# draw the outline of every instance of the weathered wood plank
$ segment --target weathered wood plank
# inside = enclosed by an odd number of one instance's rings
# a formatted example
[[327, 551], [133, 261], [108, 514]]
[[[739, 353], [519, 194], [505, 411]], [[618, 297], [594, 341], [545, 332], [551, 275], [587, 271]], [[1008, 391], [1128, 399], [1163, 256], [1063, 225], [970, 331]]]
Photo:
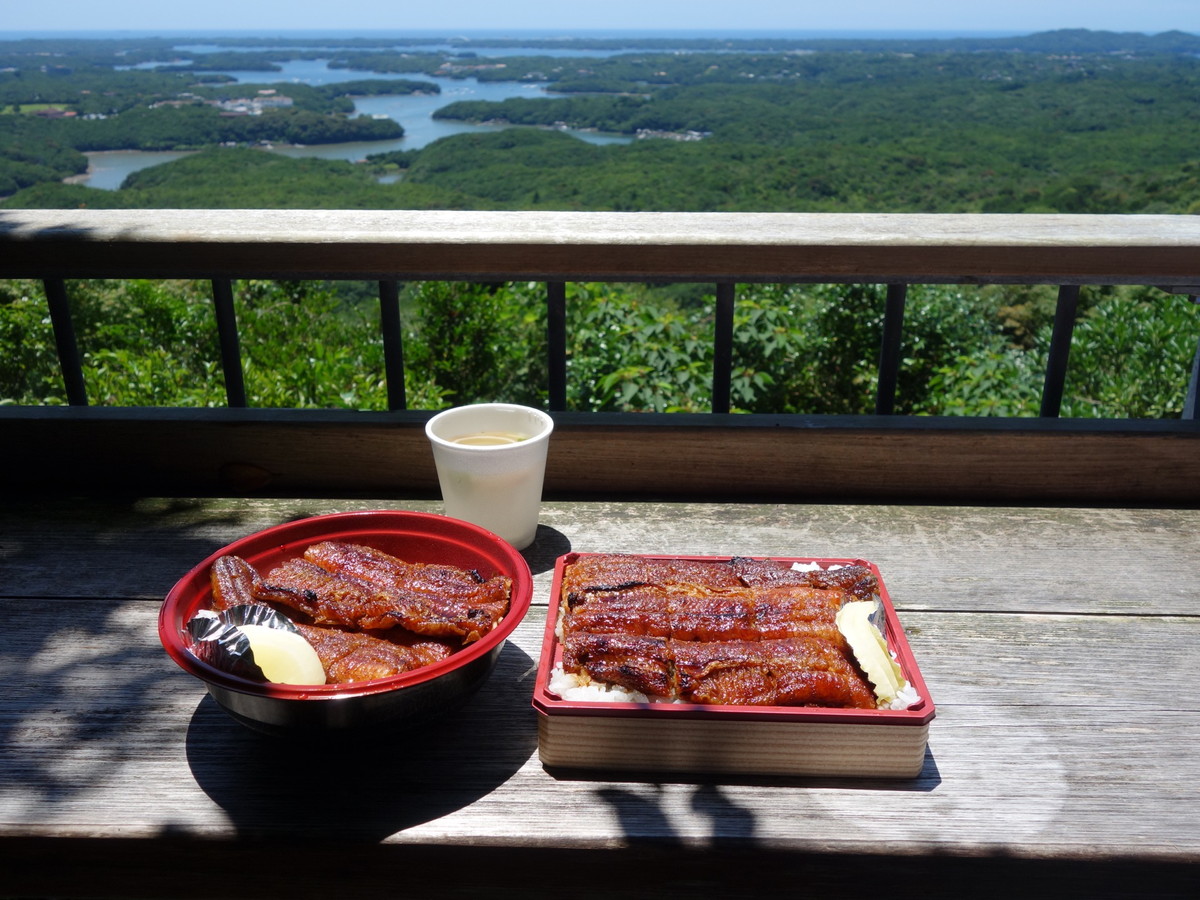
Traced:
[[[0, 842], [7, 893], [111, 896], [212, 895], [202, 887], [220, 870], [221, 894], [318, 896], [333, 889], [380, 890], [397, 866], [416, 873], [403, 882], [426, 897], [487, 889], [495, 896], [524, 896], [552, 877], [595, 873], [579, 896], [613, 895], [612, 881], [663, 891], [684, 881], [723, 896], [750, 896], [783, 875], [846, 890], [848, 872], [881, 880], [902, 871], [919, 880], [918, 896], [954, 896], [1003, 870], [1055, 885], [1059, 896], [1183, 896], [1200, 863], [1199, 791], [1191, 769], [1200, 730], [1200, 700], [1157, 672], [1193, 672], [1200, 664], [1200, 616], [1188, 587], [1199, 532], [1195, 510], [578, 502], [548, 502], [538, 542], [526, 554], [535, 573], [535, 606], [506, 646], [493, 677], [466, 708], [409, 737], [377, 736], [353, 745], [352, 786], [327, 776], [345, 751], [262, 738], [231, 721], [162, 652], [155, 630], [159, 596], [194, 562], [231, 539], [297, 516], [376, 506], [436, 510], [436, 501], [385, 501], [143, 498], [8, 502], [0, 510], [3, 691], [0, 695]], [[569, 549], [720, 555], [857, 555], [880, 564], [937, 708], [924, 771], [913, 781], [604, 775], [546, 771], [536, 756], [536, 714], [529, 703], [555, 557]], [[249, 847], [271, 854], [287, 871], [255, 869]], [[307, 866], [305, 857], [327, 859], [335, 834], [338, 863]], [[434, 874], [451, 860], [452, 885]]]
[[[794, 501], [1052, 503], [1200, 506], [1200, 421], [934, 419], [925, 417], [821, 417], [554, 413], [556, 424], [546, 471], [546, 495], [568, 498], [590, 495], [730, 499], [785, 499]], [[33, 409], [0, 407], [0, 427], [8, 463], [0, 472], [0, 486], [9, 492], [70, 493], [116, 490], [146, 494], [325, 495], [437, 495], [436, 473], [422, 426], [431, 413], [250, 410]]]
[[[7, 600], [1, 645], [12, 687], [0, 701], [0, 841], [7, 836], [155, 838], [165, 831], [223, 841], [247, 839], [310, 840], [332, 832], [348, 842], [599, 849], [660, 841], [698, 848], [740, 835], [764, 850], [848, 854], [880, 850], [900, 856], [929, 852], [1063, 858], [1161, 856], [1200, 860], [1200, 824], [1193, 814], [1200, 790], [1190, 772], [1192, 749], [1200, 738], [1200, 707], [1189, 691], [1172, 692], [1145, 678], [1112, 678], [1112, 672], [1141, 672], [1146, 660], [1173, 656], [1184, 670], [1200, 665], [1200, 621], [1163, 618], [908, 612], [913, 644], [939, 711], [931, 729], [929, 758], [920, 778], [899, 784], [866, 780], [707, 779], [578, 777], [545, 771], [536, 759], [534, 716], [529, 700], [544, 611], [535, 609], [506, 648], [493, 678], [467, 708], [415, 735], [361, 740], [344, 749], [308, 748], [257, 736], [223, 716], [194, 680], [176, 670], [156, 644], [154, 603], [77, 601], [56, 604], [55, 627], [48, 630], [42, 603]], [[386, 778], [363, 790], [328, 776], [340, 755], [386, 762]]]
[[[642, 502], [597, 501], [544, 503], [537, 542], [523, 553], [535, 574], [535, 604], [546, 604], [554, 560], [565, 552], [655, 552], [721, 556], [744, 555], [866, 558], [879, 565], [895, 605], [901, 610], [1190, 616], [1200, 615], [1192, 584], [1194, 560], [1200, 557], [1200, 510], [1135, 509]], [[440, 512], [439, 500], [252, 499], [242, 498], [182, 499], [163, 498], [103, 499], [14, 499], [0, 506], [0, 558], [4, 559], [0, 596], [57, 599], [161, 599], [176, 580], [207, 555], [239, 537], [299, 517], [374, 508]]]
[[1200, 226], [1189, 216], [1077, 216], [1053, 215], [505, 212], [294, 210], [107, 210], [0, 210], [0, 277], [383, 277], [451, 279], [599, 279], [937, 281], [1190, 284], [1196, 282]]

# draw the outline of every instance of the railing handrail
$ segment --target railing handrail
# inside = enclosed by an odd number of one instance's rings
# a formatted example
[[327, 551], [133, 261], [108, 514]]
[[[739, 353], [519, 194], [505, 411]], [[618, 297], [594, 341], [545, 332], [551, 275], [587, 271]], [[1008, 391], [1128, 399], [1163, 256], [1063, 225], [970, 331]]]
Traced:
[[721, 213], [522, 212], [289, 210], [0, 210], [0, 277], [395, 278], [418, 280], [548, 280], [919, 283], [1148, 284], [1188, 293], [1200, 283], [1200, 217], [1169, 215]]
[[[64, 280], [76, 278], [188, 278], [212, 280], [219, 319], [233, 278], [379, 280], [389, 386], [389, 412], [373, 414], [240, 410], [236, 324], [221, 337], [230, 408], [215, 412], [87, 410], [85, 396], [72, 397], [70, 410], [0, 407], [5, 449], [15, 454], [3, 483], [20, 489], [96, 485], [119, 473], [117, 488], [209, 492], [430, 490], [435, 483], [421, 434], [422, 414], [405, 412], [398, 323], [387, 314], [396, 303], [395, 283], [403, 280], [538, 281], [547, 283], [551, 410], [565, 408], [563, 284], [569, 281], [674, 281], [716, 284], [714, 414], [702, 419], [647, 415], [565, 414], [555, 436], [559, 452], [546, 474], [550, 491], [872, 499], [938, 500], [1200, 503], [1200, 421], [1195, 420], [1199, 353], [1181, 420], [1110, 425], [1084, 420], [1056, 423], [1075, 301], [1082, 285], [1149, 285], [1194, 296], [1200, 292], [1200, 218], [1183, 216], [496, 212], [292, 210], [0, 210], [0, 278], [37, 278], [46, 283], [68, 393], [83, 395], [65, 307]], [[1059, 304], [1039, 419], [950, 421], [890, 415], [906, 286], [919, 283], [1048, 284], [1059, 286]], [[875, 417], [723, 416], [735, 283], [886, 283], [888, 290]]]

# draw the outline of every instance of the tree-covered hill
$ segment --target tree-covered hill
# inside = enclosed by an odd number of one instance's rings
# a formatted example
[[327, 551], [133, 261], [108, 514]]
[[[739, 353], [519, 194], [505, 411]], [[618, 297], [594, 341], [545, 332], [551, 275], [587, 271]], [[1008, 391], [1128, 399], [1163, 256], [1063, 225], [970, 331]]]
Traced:
[[[1029, 37], [1020, 52], [962, 51], [951, 41], [934, 51], [864, 50], [853, 52], [632, 52], [597, 58], [504, 57], [504, 67], [473, 68], [472, 77], [538, 78], [570, 90], [556, 98], [449, 104], [437, 115], [467, 121], [536, 126], [541, 132], [458, 136], [415, 151], [376, 157], [370, 167], [275, 160], [269, 168], [242, 154], [209, 167], [205, 157], [158, 167], [150, 179], [134, 179], [118, 198], [57, 184], [86, 166], [80, 151], [104, 149], [200, 149], [271, 142], [308, 144], [395, 137], [400, 127], [390, 120], [349, 117], [352, 94], [438, 90], [432, 82], [366, 80], [323, 86], [287, 85], [288, 105], [267, 107], [261, 115], [229, 116], [219, 105], [277, 87], [220, 83], [203, 74], [101, 67], [98, 52], [79, 60], [77, 70], [25, 66], [0, 75], [0, 193], [6, 205], [226, 205], [231, 201], [264, 206], [330, 206], [424, 207], [436, 197], [455, 207], [497, 208], [944, 211], [1191, 212], [1200, 206], [1193, 163], [1200, 140], [1200, 59], [1179, 53], [1189, 35], [1161, 35], [1132, 43], [1127, 35], [1065, 32]], [[399, 70], [419, 62], [444, 73], [475, 57], [401, 54], [365, 45], [347, 49], [343, 64]], [[627, 146], [593, 146], [551, 131], [565, 126], [644, 137]], [[35, 101], [75, 115], [48, 119], [32, 114]], [[369, 177], [387, 172], [404, 174], [397, 185]], [[152, 44], [142, 55], [161, 58], [165, 48]], [[1110, 52], [1137, 45], [1155, 52]], [[252, 51], [273, 58], [291, 50]]]

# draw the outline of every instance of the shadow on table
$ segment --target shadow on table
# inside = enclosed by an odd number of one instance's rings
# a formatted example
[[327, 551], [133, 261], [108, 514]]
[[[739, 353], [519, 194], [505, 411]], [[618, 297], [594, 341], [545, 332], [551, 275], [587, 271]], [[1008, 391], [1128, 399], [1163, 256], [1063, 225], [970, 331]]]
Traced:
[[530, 567], [532, 574], [536, 575], [553, 570], [559, 557], [571, 552], [572, 546], [569, 538], [560, 531], [539, 523], [533, 544], [521, 552]]
[[464, 706], [413, 726], [327, 738], [267, 736], [236, 723], [206, 694], [191, 719], [186, 744], [188, 761], [198, 786], [224, 810], [240, 833], [274, 838], [320, 834], [332, 839], [377, 840], [468, 806], [510, 779], [536, 751], [536, 724], [526, 681], [534, 665], [528, 655], [508, 641], [489, 679]]

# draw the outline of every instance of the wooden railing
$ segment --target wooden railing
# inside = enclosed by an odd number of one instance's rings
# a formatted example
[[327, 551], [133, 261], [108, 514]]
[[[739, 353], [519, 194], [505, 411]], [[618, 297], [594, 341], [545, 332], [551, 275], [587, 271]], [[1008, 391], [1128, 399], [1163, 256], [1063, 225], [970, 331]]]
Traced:
[[[1180, 421], [1058, 419], [1077, 292], [1082, 285], [1152, 285], [1174, 293], [1200, 294], [1200, 218], [1172, 216], [711, 214], [218, 210], [0, 211], [0, 278], [37, 278], [45, 283], [70, 403], [66, 408], [0, 407], [0, 437], [8, 462], [0, 486], [8, 490], [282, 494], [434, 492], [436, 481], [421, 427], [429, 413], [405, 409], [396, 284], [413, 280], [545, 281], [550, 327], [550, 405], [558, 425], [547, 475], [547, 492], [567, 497], [596, 493], [726, 498], [1194, 504], [1200, 496], [1195, 370]], [[921, 418], [892, 415], [906, 285], [918, 283], [1057, 284], [1060, 305], [1038, 419]], [[736, 283], [886, 283], [888, 295], [875, 416], [736, 415], [728, 413], [730, 354]], [[579, 280], [708, 282], [717, 286], [712, 415], [588, 414], [566, 412], [565, 283]], [[248, 410], [241, 387], [230, 284], [239, 277], [378, 280], [390, 392], [388, 412]], [[208, 279], [212, 280], [230, 408], [201, 410], [89, 408], [65, 300], [67, 280], [87, 277]]]

